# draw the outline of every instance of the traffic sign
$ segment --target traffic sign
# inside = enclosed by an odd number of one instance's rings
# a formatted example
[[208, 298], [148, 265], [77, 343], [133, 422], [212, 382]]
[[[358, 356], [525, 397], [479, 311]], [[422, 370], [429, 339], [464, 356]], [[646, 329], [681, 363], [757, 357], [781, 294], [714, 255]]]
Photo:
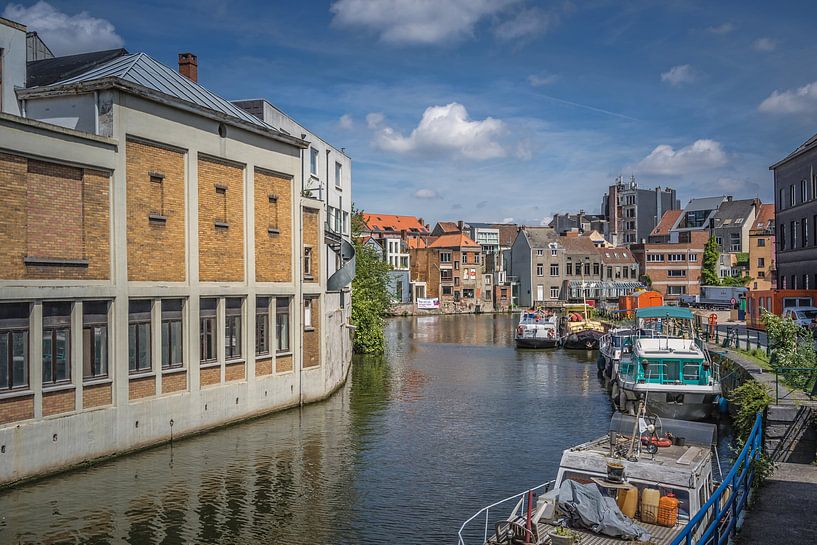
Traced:
[[736, 300], [734, 297], [730, 299], [732, 300], [730, 301], [732, 305], [735, 305], [737, 301]]

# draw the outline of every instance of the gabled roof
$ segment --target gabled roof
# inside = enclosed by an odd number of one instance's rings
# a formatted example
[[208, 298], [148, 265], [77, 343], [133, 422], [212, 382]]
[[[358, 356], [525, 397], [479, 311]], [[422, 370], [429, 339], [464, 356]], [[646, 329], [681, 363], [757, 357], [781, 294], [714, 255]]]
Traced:
[[769, 167], [770, 170], [773, 170], [794, 158], [816, 147], [817, 147], [817, 134], [815, 134], [784, 158]]
[[459, 230], [458, 224], [454, 222], [438, 222], [434, 230], [439, 230], [445, 233], [451, 233], [458, 232]]
[[547, 248], [552, 243], [560, 242], [565, 237], [560, 237], [555, 230], [549, 227], [524, 227], [520, 233], [524, 233], [528, 241], [531, 248]]
[[715, 221], [715, 227], [726, 227], [738, 225], [743, 225], [750, 215], [756, 202], [755, 199], [745, 199], [728, 201], [722, 203], [714, 217]]
[[478, 250], [482, 247], [468, 236], [466, 234], [457, 232], [458, 233], [450, 233], [431, 238], [428, 245], [428, 248], [474, 248]]
[[632, 264], [636, 263], [636, 260], [628, 248], [624, 247], [615, 247], [611, 248], [596, 248], [604, 264]]
[[99, 66], [119, 57], [128, 55], [128, 51], [123, 48], [57, 57], [27, 62], [26, 86], [30, 87], [50, 85], [62, 80], [73, 77]]
[[558, 240], [559, 244], [563, 246], [567, 252], [578, 253], [592, 254], [596, 253], [598, 249], [593, 240], [585, 236], [560, 236]]
[[681, 210], [667, 210], [661, 218], [657, 226], [651, 231], [650, 236], [664, 236], [669, 235], [670, 231], [676, 223], [683, 211]]
[[423, 235], [429, 235], [428, 231], [416, 216], [400, 215], [373, 213], [363, 213], [363, 219], [370, 231], [375, 232], [389, 232], [400, 233], [403, 229], [410, 235], [418, 236]]
[[493, 224], [492, 227], [499, 229], [499, 242], [500, 246], [509, 248], [513, 245], [519, 230], [517, 224]]
[[763, 231], [774, 228], [775, 212], [774, 204], [769, 203], [765, 204], [761, 204], [753, 226], [749, 233], [756, 230]]
[[[256, 117], [187, 78], [144, 53], [137, 53], [120, 56], [73, 77], [61, 80], [46, 87], [50, 88], [69, 86], [102, 80], [115, 79], [134, 84], [188, 103], [235, 118], [263, 129], [278, 133], [276, 129], [264, 123]], [[28, 88], [26, 94], [35, 92], [40, 88]]]

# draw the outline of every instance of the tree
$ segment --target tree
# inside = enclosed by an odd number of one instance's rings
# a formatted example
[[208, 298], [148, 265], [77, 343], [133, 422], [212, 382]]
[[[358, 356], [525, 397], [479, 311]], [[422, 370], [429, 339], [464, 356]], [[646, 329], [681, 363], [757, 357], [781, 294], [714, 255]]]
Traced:
[[700, 285], [708, 285], [717, 286], [722, 284], [718, 273], [719, 252], [717, 242], [714, 237], [710, 237], [704, 248], [703, 259], [700, 280]]
[[[811, 331], [790, 319], [777, 316], [763, 308], [761, 317], [766, 329], [771, 350], [770, 364], [774, 369], [789, 368], [802, 368], [813, 369], [817, 368], [817, 355], [815, 351], [813, 335]], [[813, 374], [813, 371], [781, 371], [787, 382], [795, 387], [805, 389]]]
[[740, 277], [726, 277], [721, 280], [721, 285], [725, 286], [738, 287], [744, 287], [753, 279], [747, 275], [744, 275]]
[[389, 266], [382, 258], [379, 252], [371, 246], [363, 243], [361, 235], [365, 225], [361, 211], [353, 208], [352, 221], [352, 233], [356, 254], [356, 275], [352, 283], [352, 323], [355, 327], [355, 333], [353, 347], [356, 353], [376, 354], [385, 351], [385, 340], [383, 331], [385, 323], [384, 317], [391, 306], [391, 300], [389, 288]]

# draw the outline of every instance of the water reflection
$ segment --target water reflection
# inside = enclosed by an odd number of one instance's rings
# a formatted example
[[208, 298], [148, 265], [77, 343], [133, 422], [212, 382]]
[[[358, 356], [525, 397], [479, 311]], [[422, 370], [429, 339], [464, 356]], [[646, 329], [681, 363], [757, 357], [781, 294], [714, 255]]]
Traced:
[[511, 333], [515, 322], [511, 316], [407, 317], [388, 321], [388, 357], [356, 360], [350, 382], [327, 402], [297, 409], [0, 493], [0, 543], [157, 543], [361, 544], [453, 542], [460, 523], [482, 505], [516, 492], [530, 484], [553, 478], [562, 448], [603, 434], [612, 412], [606, 394], [597, 381], [593, 354], [581, 352], [523, 352], [513, 350]]

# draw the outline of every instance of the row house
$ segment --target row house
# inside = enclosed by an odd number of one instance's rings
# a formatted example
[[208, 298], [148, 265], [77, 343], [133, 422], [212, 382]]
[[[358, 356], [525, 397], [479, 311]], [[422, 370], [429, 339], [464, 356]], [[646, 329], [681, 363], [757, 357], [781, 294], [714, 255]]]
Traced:
[[700, 279], [704, 248], [709, 238], [709, 230], [694, 230], [681, 237], [689, 241], [667, 242], [650, 242], [641, 244], [631, 245], [630, 250], [638, 263], [643, 279], [654, 290], [659, 292], [668, 300], [678, 299], [682, 295], [698, 295], [700, 291]]
[[411, 249], [425, 248], [429, 233], [428, 228], [423, 223], [422, 219], [414, 216], [371, 213], [363, 213], [364, 228], [363, 235], [368, 237], [381, 247], [383, 259], [392, 267], [389, 273], [392, 296], [392, 301], [397, 304], [408, 304], [417, 299], [426, 297], [426, 280], [419, 279], [411, 280]]
[[814, 135], [783, 159], [769, 167], [774, 174], [776, 242], [777, 287], [781, 289], [817, 289], [817, 135]]
[[442, 312], [472, 312], [491, 310], [490, 302], [482, 300], [483, 280], [481, 272], [481, 246], [461, 231], [429, 237], [426, 247], [411, 248], [411, 277], [424, 280], [426, 284], [426, 297], [439, 299]]
[[523, 306], [540, 305], [559, 305], [564, 302], [578, 302], [590, 300], [594, 303], [607, 305], [617, 301], [620, 296], [627, 295], [640, 286], [637, 262], [628, 249], [621, 247], [599, 247], [590, 237], [578, 236], [574, 230], [560, 237], [554, 229], [542, 227], [522, 227], [511, 250], [512, 271], [519, 279], [519, 304]]
[[749, 266], [748, 276], [752, 279], [750, 287], [753, 290], [769, 290], [776, 287], [775, 246], [775, 213], [773, 204], [761, 204], [756, 218], [749, 233], [749, 246], [748, 250]]
[[[352, 360], [348, 302], [327, 296], [325, 209], [322, 201], [302, 195], [301, 156], [311, 143], [270, 125], [198, 84], [196, 56], [181, 53], [178, 72], [143, 54], [119, 50], [31, 61], [26, 71], [26, 27], [0, 19], [0, 41], [3, 45], [2, 114], [0, 118], [0, 177], [3, 211], [0, 229], [0, 435], [7, 462], [0, 465], [0, 485], [79, 463], [197, 432], [254, 415], [327, 397], [344, 379]], [[350, 272], [345, 262], [332, 277]]]

